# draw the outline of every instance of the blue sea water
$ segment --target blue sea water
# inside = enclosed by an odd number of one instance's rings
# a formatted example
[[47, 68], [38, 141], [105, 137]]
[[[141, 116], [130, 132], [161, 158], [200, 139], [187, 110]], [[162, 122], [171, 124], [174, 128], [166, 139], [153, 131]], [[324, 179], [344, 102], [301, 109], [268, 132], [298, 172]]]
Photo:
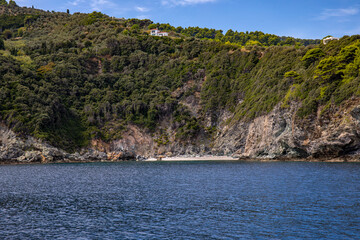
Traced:
[[270, 162], [266, 163], [248, 162], [125, 162], [117, 163], [60, 164], [0, 166], [0, 239], [360, 239], [360, 164], [352, 163], [322, 163]]

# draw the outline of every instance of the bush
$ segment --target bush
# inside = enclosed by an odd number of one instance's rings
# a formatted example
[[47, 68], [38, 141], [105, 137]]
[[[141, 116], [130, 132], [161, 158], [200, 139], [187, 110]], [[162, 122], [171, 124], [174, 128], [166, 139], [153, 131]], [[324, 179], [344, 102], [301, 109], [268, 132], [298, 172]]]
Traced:
[[148, 29], [156, 29], [158, 27], [157, 24], [150, 24], [148, 27]]
[[313, 48], [315, 49], [311, 49], [308, 51], [307, 52], [301, 60], [303, 61], [304, 65], [306, 68], [310, 66], [313, 63], [322, 57], [325, 56], [324, 52], [319, 48]]
[[11, 39], [13, 35], [12, 31], [7, 29], [7, 31], [6, 29], [3, 33], [4, 38], [7, 39]]
[[139, 30], [140, 28], [141, 27], [137, 24], [135, 24], [131, 26], [131, 30]]
[[301, 76], [295, 71], [289, 71], [285, 73], [284, 76], [284, 77], [289, 79], [295, 83], [299, 83], [301, 80]]
[[0, 50], [4, 50], [5, 49], [5, 45], [3, 40], [0, 36]]
[[97, 12], [95, 11], [89, 14], [83, 19], [82, 24], [85, 25], [89, 25], [93, 24], [98, 21], [103, 19], [107, 16], [106, 15], [100, 12]]
[[88, 48], [92, 46], [92, 42], [88, 40], [87, 40], [84, 45], [87, 49]]
[[13, 0], [9, 0], [8, 6], [11, 7], [17, 7], [17, 5], [15, 1]]

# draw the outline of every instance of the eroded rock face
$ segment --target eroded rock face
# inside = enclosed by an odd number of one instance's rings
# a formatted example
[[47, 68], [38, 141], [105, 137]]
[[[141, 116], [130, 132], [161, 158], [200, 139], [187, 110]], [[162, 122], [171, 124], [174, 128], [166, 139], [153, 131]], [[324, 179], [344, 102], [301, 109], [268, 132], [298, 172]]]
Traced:
[[[108, 160], [108, 154], [106, 153], [106, 149], [97, 150], [93, 145], [88, 148], [81, 150], [80, 153], [75, 153], [71, 154], [61, 149], [52, 146], [39, 140], [29, 137], [27, 139], [23, 139], [19, 137], [12, 131], [6, 127], [0, 124], [0, 162], [22, 162], [27, 163], [38, 162], [44, 163], [48, 162], [79, 161], [87, 161], [91, 160], [96, 161]], [[130, 158], [127, 153], [123, 153], [117, 160], [121, 160], [124, 158]], [[130, 157], [136, 157], [134, 155]]]
[[[294, 102], [289, 108], [282, 108], [279, 104], [269, 114], [259, 117], [249, 122], [241, 121], [228, 123], [233, 117], [231, 113], [227, 112], [220, 113], [217, 124], [217, 132], [212, 136], [201, 133], [190, 142], [180, 141], [175, 138], [176, 133], [169, 124], [172, 120], [164, 119], [159, 125], [160, 132], [151, 133], [136, 126], [129, 126], [120, 139], [107, 143], [100, 140], [93, 140], [89, 146], [76, 153], [69, 153], [29, 136], [25, 139], [19, 137], [7, 127], [0, 125], [0, 161], [33, 162], [84, 161], [115, 161], [143, 159], [161, 155], [168, 156], [191, 155], [230, 155], [242, 158], [280, 159], [297, 158], [336, 158], [344, 156], [360, 156], [360, 108], [359, 101], [352, 100], [351, 103], [330, 111], [326, 114], [321, 114], [320, 108], [318, 115], [301, 120], [295, 113], [300, 106]], [[214, 126], [212, 120], [210, 116], [206, 120], [209, 126]], [[167, 140], [160, 140], [165, 134]]]
[[320, 114], [320, 108], [318, 116], [305, 119], [299, 119], [296, 115], [296, 111], [300, 106], [294, 102], [289, 108], [281, 108], [279, 105], [267, 115], [259, 117], [248, 123], [239, 122], [227, 128], [224, 128], [222, 133], [215, 139], [215, 150], [226, 149], [234, 151], [233, 155], [242, 158], [308, 158], [306, 157], [317, 158], [321, 157], [334, 158], [350, 154], [356, 154], [360, 152], [360, 106], [351, 104], [345, 108], [340, 108], [324, 116]]
[[24, 155], [25, 153], [23, 149], [25, 145], [25, 143], [17, 138], [14, 132], [7, 128], [1, 125], [0, 126], [0, 159], [3, 160], [14, 160]]
[[150, 134], [143, 130], [135, 126], [129, 126], [126, 132], [123, 134], [122, 139], [117, 140], [112, 142], [110, 150], [115, 153], [120, 152], [126, 153], [129, 157], [138, 155], [143, 156], [148, 156], [154, 154], [154, 141]]
[[24, 154], [17, 158], [17, 161], [22, 162], [41, 162], [43, 158], [42, 157], [42, 153], [39, 151], [25, 151]]
[[288, 109], [283, 109], [279, 106], [275, 107], [275, 109], [267, 115], [259, 117], [248, 123], [240, 122], [225, 130], [224, 133], [215, 140], [215, 145], [217, 149], [226, 148], [231, 148], [236, 156], [244, 158], [276, 158], [283, 157], [296, 158], [307, 157], [308, 155], [306, 147], [301, 145], [300, 142], [303, 137], [301, 130], [294, 124], [294, 113], [298, 107], [295, 105]]

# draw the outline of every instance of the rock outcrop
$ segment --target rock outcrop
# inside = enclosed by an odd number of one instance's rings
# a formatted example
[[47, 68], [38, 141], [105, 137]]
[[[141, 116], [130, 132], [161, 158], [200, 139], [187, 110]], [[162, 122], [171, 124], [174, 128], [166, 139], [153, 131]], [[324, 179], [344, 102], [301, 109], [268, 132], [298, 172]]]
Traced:
[[[232, 155], [240, 158], [261, 159], [297, 159], [336, 158], [350, 156], [356, 158], [360, 153], [360, 108], [359, 101], [352, 99], [349, 103], [322, 113], [320, 108], [317, 115], [303, 119], [299, 118], [296, 113], [300, 105], [293, 102], [290, 107], [282, 108], [279, 103], [269, 114], [257, 118], [251, 121], [230, 121], [233, 117], [230, 112], [225, 112], [220, 116], [216, 135], [210, 137], [201, 133], [194, 142], [180, 142], [176, 140], [175, 133], [165, 120], [161, 125], [162, 134], [151, 133], [134, 125], [129, 126], [120, 139], [107, 143], [100, 140], [93, 140], [89, 146], [76, 153], [69, 153], [32, 137], [22, 138], [18, 136], [10, 129], [3, 125], [0, 126], [0, 162], [43, 162], [76, 161], [114, 161], [142, 159], [162, 155], [170, 156], [187, 155]], [[168, 141], [158, 141], [165, 134]]]
[[[87, 148], [75, 153], [68, 153], [61, 149], [59, 149], [39, 140], [32, 137], [28, 137], [25, 139], [17, 136], [13, 131], [2, 125], [0, 125], [0, 162], [17, 162], [21, 163], [40, 162], [44, 163], [51, 162], [93, 161], [114, 160], [111, 155], [107, 154], [107, 150], [105, 149], [98, 150], [99, 146], [95, 145], [95, 141]], [[116, 160], [128, 159], [132, 159], [136, 157], [135, 154], [129, 156], [128, 152], [118, 152], [118, 156]]]

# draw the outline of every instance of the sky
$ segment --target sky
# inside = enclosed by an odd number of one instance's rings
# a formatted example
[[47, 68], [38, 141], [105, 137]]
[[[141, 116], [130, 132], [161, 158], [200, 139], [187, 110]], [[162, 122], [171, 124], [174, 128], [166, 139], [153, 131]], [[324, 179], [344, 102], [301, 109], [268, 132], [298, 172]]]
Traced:
[[260, 31], [281, 36], [290, 36], [298, 38], [320, 39], [328, 35], [339, 37], [346, 35], [360, 34], [360, 0], [242, 0], [129, 0], [14, 0], [18, 5], [38, 8], [46, 10], [63, 11], [69, 9], [71, 13], [78, 12], [87, 13], [97, 11], [116, 17], [150, 19], [156, 23], [169, 23], [175, 27], [180, 26], [184, 27], [193, 26], [221, 29], [225, 32], [230, 29], [238, 31]]

